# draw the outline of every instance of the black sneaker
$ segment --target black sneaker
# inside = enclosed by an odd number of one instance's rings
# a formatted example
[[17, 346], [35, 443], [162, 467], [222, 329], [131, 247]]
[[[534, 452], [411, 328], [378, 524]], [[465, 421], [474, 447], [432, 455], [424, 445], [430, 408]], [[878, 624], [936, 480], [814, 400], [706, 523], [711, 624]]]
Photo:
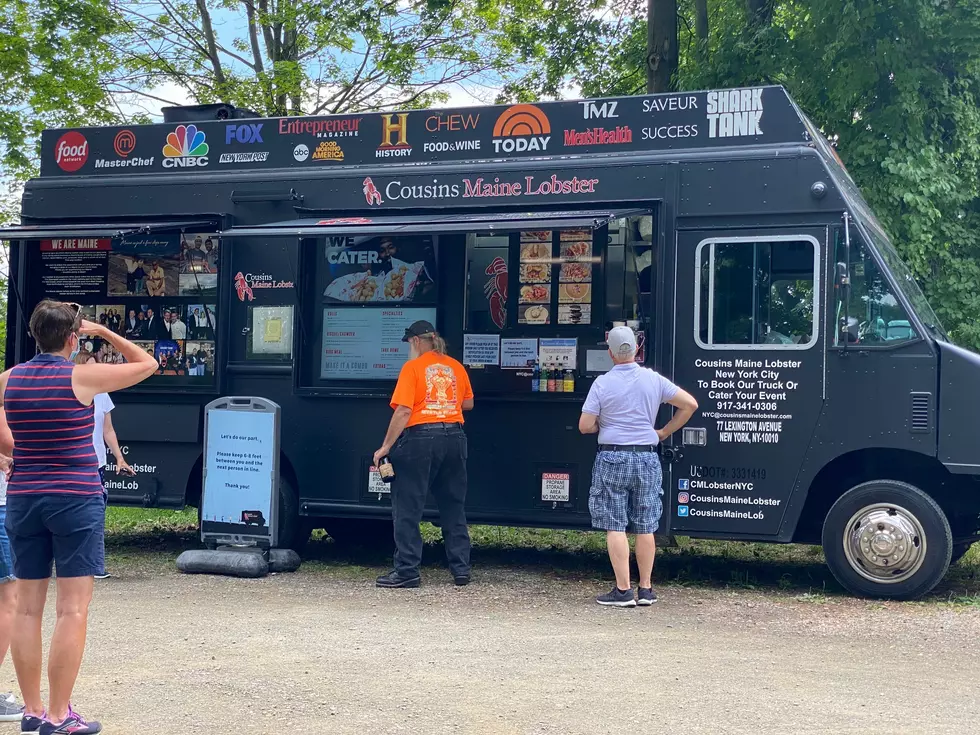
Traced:
[[455, 586], [465, 586], [469, 584], [472, 578], [468, 575], [454, 575], [453, 579]]
[[657, 600], [657, 596], [652, 588], [644, 588], [640, 587], [637, 592], [637, 604], [640, 606], [652, 606]]
[[376, 581], [376, 586], [383, 588], [416, 588], [420, 586], [420, 576], [408, 577], [403, 576], [396, 570], [385, 575], [379, 576]]
[[45, 721], [46, 715], [39, 717], [32, 715], [24, 714], [21, 719], [21, 735], [34, 735], [39, 732], [42, 725]]
[[624, 608], [633, 607], [637, 605], [632, 588], [624, 591], [614, 587], [611, 591], [597, 597], [596, 601], [599, 605], [620, 607]]
[[100, 723], [95, 721], [87, 722], [69, 706], [68, 717], [58, 725], [49, 721], [44, 721], [38, 731], [42, 735], [97, 735], [102, 732], [102, 727]]

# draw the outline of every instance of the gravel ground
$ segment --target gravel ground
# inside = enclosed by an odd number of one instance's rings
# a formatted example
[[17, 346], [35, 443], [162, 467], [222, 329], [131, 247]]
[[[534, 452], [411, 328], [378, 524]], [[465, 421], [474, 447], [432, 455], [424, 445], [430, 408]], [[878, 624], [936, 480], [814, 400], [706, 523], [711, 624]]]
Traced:
[[[161, 569], [132, 571], [97, 585], [87, 655], [74, 696], [81, 711], [104, 722], [107, 732], [236, 733], [328, 732], [333, 733], [607, 733], [630, 730], [660, 733], [961, 733], [978, 731], [977, 663], [980, 652], [980, 609], [936, 604], [883, 604], [857, 600], [669, 586], [660, 590], [661, 602], [649, 609], [615, 610], [599, 608], [590, 599], [599, 590], [587, 580], [564, 583], [543, 571], [513, 571], [500, 567], [482, 570], [470, 588], [454, 589], [443, 571], [427, 569], [421, 590], [375, 590], [370, 577], [320, 568], [256, 580], [181, 575]], [[0, 673], [0, 683], [14, 683], [9, 662]]]

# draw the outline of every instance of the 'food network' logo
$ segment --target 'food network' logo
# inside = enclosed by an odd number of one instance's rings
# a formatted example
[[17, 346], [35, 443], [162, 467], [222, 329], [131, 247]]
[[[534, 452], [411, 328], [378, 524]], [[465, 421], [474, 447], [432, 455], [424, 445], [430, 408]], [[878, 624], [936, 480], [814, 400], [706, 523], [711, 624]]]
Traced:
[[209, 152], [209, 146], [206, 141], [206, 134], [193, 125], [180, 125], [167, 136], [167, 142], [163, 149], [163, 166], [167, 168], [200, 167], [207, 166], [209, 162], [207, 156]]

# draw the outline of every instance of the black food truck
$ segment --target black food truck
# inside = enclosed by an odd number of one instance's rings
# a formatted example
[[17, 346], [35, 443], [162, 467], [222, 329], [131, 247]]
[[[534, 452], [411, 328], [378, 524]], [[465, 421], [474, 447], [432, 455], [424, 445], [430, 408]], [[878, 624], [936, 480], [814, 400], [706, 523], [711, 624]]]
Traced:
[[[7, 357], [11, 365], [36, 354], [25, 320], [43, 296], [81, 303], [88, 317], [132, 338], [161, 362], [157, 375], [119, 396], [114, 422], [136, 477], [106, 474], [112, 503], [168, 507], [200, 504], [203, 406], [218, 395], [264, 396], [282, 405], [279, 517], [281, 546], [300, 545], [317, 526], [339, 540], [372, 538], [390, 517], [390, 491], [370, 463], [390, 417], [389, 398], [406, 352], [403, 329], [418, 318], [432, 321], [471, 373], [477, 403], [469, 418], [469, 519], [480, 523], [585, 529], [595, 438], [578, 435], [577, 418], [591, 382], [610, 367], [604, 335], [616, 323], [633, 327], [643, 343], [638, 358], [695, 394], [702, 409], [662, 452], [666, 470], [663, 533], [691, 537], [822, 544], [831, 569], [853, 593], [910, 599], [929, 592], [978, 534], [980, 510], [979, 357], [950, 343], [931, 308], [832, 148], [781, 87], [769, 87], [478, 108], [264, 119], [226, 105], [167, 108], [163, 125], [45, 131], [40, 175], [25, 186], [21, 225], [0, 232], [11, 243]], [[108, 344], [90, 338], [81, 347], [102, 362], [121, 359]]]

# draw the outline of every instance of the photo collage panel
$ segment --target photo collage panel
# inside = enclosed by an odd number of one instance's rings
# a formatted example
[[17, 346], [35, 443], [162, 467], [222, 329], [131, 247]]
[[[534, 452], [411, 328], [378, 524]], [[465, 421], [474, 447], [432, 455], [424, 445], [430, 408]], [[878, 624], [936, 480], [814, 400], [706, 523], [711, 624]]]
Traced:
[[[180, 383], [212, 383], [215, 375], [215, 343], [217, 332], [217, 299], [220, 249], [218, 236], [212, 233], [184, 233], [128, 236], [108, 242], [96, 252], [67, 254], [76, 270], [81, 259], [85, 260], [85, 290], [74, 290], [61, 278], [55, 278], [64, 268], [57, 262], [61, 255], [41, 247], [46, 276], [42, 283], [43, 297], [72, 301], [88, 301], [82, 307], [83, 318], [101, 325], [131, 341], [156, 359], [160, 365], [156, 375], [183, 378]], [[126, 360], [107, 340], [85, 336], [80, 347], [78, 363], [120, 364]], [[158, 379], [150, 378], [151, 385]]]

